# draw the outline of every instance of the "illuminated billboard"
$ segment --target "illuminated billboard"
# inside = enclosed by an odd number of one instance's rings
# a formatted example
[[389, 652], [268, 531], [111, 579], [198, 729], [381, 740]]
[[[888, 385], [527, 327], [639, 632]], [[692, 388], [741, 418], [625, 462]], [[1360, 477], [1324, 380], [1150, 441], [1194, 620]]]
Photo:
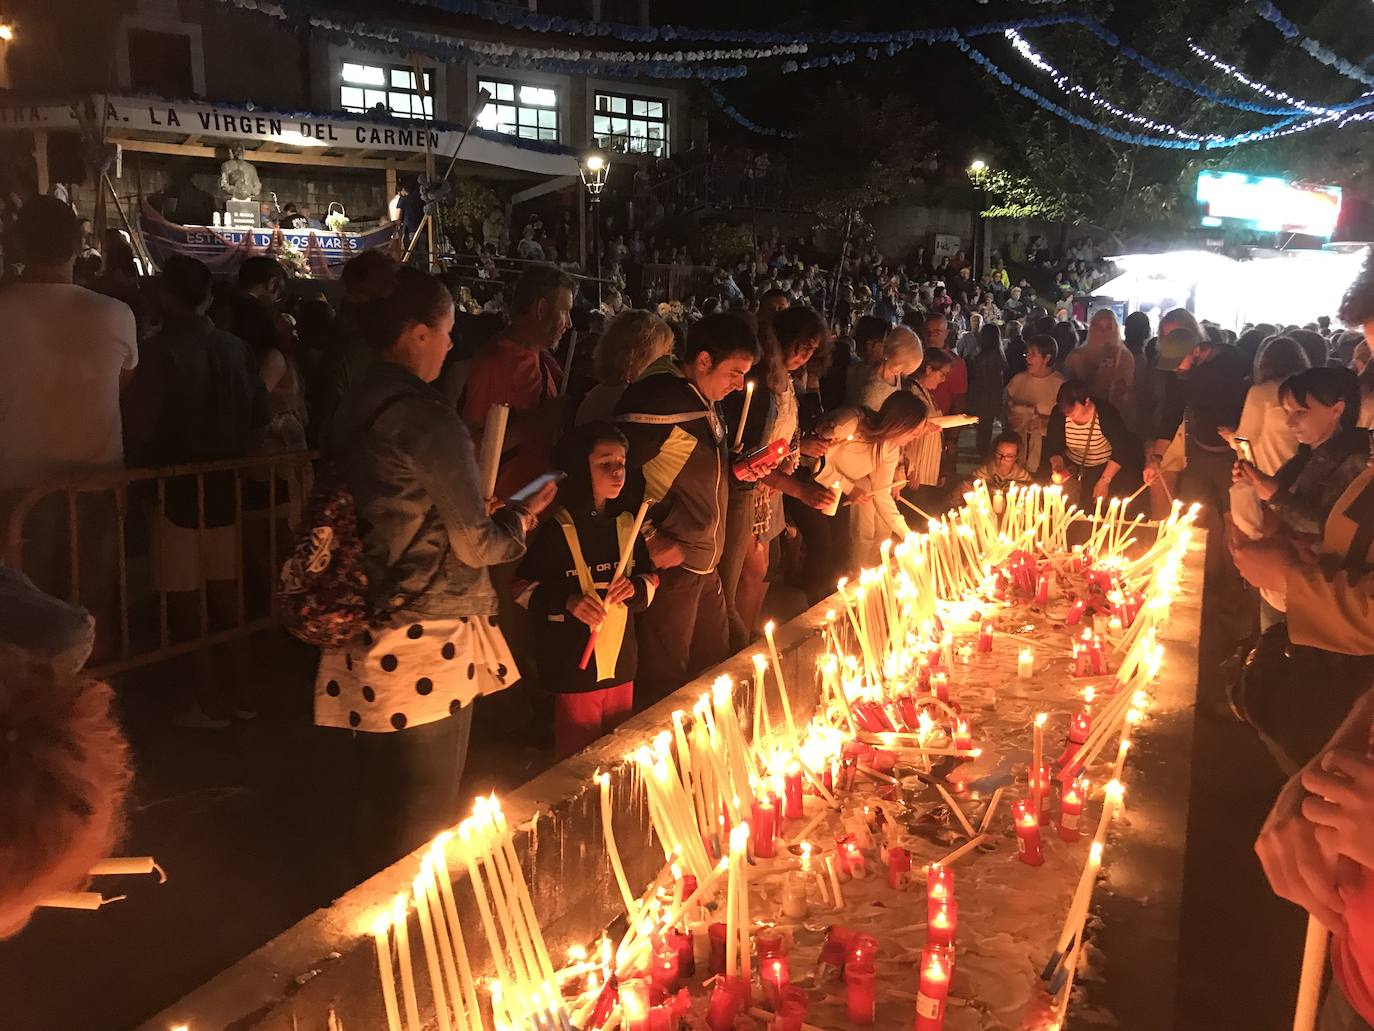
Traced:
[[1340, 213], [1342, 192], [1340, 187], [1295, 182], [1279, 178], [1224, 171], [1204, 171], [1199, 174], [1195, 196], [1202, 209], [1201, 225], [1211, 227], [1230, 226], [1248, 228], [1259, 232], [1296, 233], [1328, 238], [1333, 234]]

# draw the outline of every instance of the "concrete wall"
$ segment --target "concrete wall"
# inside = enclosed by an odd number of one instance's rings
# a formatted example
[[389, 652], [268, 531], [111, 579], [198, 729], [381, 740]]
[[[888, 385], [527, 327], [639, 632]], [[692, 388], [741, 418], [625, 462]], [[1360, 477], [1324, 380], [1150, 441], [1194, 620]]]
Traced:
[[[515, 842], [552, 957], [558, 962], [571, 944], [587, 944], [623, 910], [604, 845], [599, 812], [599, 792], [590, 779], [598, 768], [610, 772], [617, 844], [631, 885], [646, 885], [662, 867], [662, 851], [652, 839], [643, 787], [627, 756], [670, 725], [673, 710], [688, 709], [720, 673], [729, 673], [737, 681], [736, 698], [741, 713], [752, 713], [752, 648], [706, 674], [595, 745], [500, 799], [508, 820], [517, 827], [539, 815], [533, 831], [519, 834]], [[323, 1031], [331, 1010], [344, 1028], [385, 1027], [371, 924], [396, 893], [407, 891], [418, 869], [418, 854], [393, 865], [306, 919], [146, 1022], [143, 1031], [164, 1031], [173, 1025], [250, 1031]], [[818, 630], [829, 603], [822, 603], [780, 629], [777, 641], [796, 721], [809, 721], [819, 694], [814, 665], [823, 648]], [[474, 965], [485, 972], [489, 960], [479, 918], [466, 890], [458, 890], [460, 920]], [[415, 971], [421, 982], [421, 1000], [430, 999], [422, 962]], [[419, 943], [418, 919], [411, 919], [411, 942]], [[457, 856], [450, 852], [450, 864], [460, 884]]]

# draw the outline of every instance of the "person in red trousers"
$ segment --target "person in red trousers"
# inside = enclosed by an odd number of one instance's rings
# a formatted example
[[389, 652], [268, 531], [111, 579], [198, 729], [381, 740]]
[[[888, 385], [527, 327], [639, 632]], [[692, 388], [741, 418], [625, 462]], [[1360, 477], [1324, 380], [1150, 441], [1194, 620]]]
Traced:
[[[650, 605], [659, 581], [642, 538], [630, 539], [635, 513], [610, 514], [608, 504], [618, 498], [625, 484], [628, 443], [623, 434], [608, 422], [594, 422], [579, 428], [559, 444], [559, 466], [568, 476], [561, 484], [553, 517], [538, 528], [518, 569], [514, 596], [530, 613], [538, 649], [540, 678], [555, 700], [555, 752], [560, 760], [578, 751], [615, 727], [632, 713], [637, 654], [634, 615]], [[635, 549], [624, 575], [612, 581], [624, 547]], [[591, 634], [597, 639], [585, 670], [579, 667]]]

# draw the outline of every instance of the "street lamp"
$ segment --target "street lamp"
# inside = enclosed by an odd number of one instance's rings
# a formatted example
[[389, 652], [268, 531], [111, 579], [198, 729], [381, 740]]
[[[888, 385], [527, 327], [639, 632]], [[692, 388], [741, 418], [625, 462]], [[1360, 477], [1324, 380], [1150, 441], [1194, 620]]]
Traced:
[[600, 239], [600, 228], [599, 205], [602, 192], [605, 186], [611, 162], [601, 153], [593, 152], [585, 157], [579, 169], [581, 178], [589, 196], [593, 231], [594, 271], [596, 282], [596, 295], [598, 308], [602, 300], [602, 259]]
[[982, 188], [982, 178], [988, 167], [986, 162], [980, 158], [974, 158], [968, 168], [968, 174], [974, 189], [975, 210], [974, 214], [973, 263], [973, 279], [980, 279], [980, 253], [986, 249], [983, 245], [984, 225], [982, 215], [984, 195]]

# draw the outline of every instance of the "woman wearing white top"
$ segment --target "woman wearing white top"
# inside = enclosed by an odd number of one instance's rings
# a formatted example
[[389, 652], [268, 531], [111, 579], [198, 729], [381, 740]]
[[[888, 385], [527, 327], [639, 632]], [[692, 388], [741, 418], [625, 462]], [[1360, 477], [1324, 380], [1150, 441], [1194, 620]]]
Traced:
[[1040, 467], [1042, 449], [1050, 417], [1054, 413], [1059, 390], [1065, 381], [1064, 377], [1052, 369], [1058, 346], [1049, 334], [1037, 334], [1026, 341], [1026, 370], [1013, 376], [1007, 386], [1009, 427], [1020, 437], [1026, 468], [1034, 471]]
[[[1309, 359], [1303, 347], [1289, 336], [1272, 337], [1261, 345], [1254, 362], [1253, 385], [1248, 391], [1238, 425], [1235, 429], [1223, 427], [1217, 431], [1245, 458], [1237, 439], [1247, 439], [1255, 467], [1266, 476], [1272, 476], [1297, 452], [1298, 442], [1288, 423], [1288, 416], [1279, 399], [1279, 389], [1285, 379], [1310, 367]], [[1262, 503], [1249, 482], [1237, 478], [1230, 486], [1231, 517], [1238, 530], [1251, 539], [1263, 536], [1264, 513]], [[1282, 594], [1261, 589], [1260, 621], [1262, 630], [1282, 619]]]
[[850, 406], [876, 412], [890, 395], [901, 389], [903, 377], [913, 374], [920, 368], [923, 360], [923, 348], [920, 339], [908, 326], [896, 326], [887, 333], [882, 344], [882, 358], [876, 365], [868, 366], [856, 379], [847, 402]]
[[844, 411], [831, 414], [832, 427], [824, 435], [845, 441], [828, 452], [824, 465], [817, 475], [817, 482], [848, 495], [851, 547], [850, 569], [877, 563], [881, 541], [891, 535], [905, 536], [910, 530], [892, 495], [904, 447], [924, 431], [927, 414], [926, 405], [913, 394], [902, 390], [891, 394], [877, 413]]

